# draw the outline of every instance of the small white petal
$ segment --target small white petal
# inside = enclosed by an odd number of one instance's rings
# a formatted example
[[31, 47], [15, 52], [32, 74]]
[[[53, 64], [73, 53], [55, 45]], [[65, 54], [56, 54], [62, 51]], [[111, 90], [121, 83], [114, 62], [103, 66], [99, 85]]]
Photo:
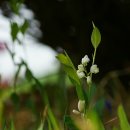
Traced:
[[81, 112], [83, 112], [85, 107], [85, 100], [79, 100], [78, 105], [78, 110]]
[[88, 56], [86, 55], [82, 58], [81, 62], [85, 67], [90, 60]]
[[83, 70], [84, 72], [84, 67], [81, 63], [79, 66], [78, 64], [78, 70], [82, 72]]
[[85, 73], [80, 71], [81, 70], [77, 70], [77, 74], [79, 78], [81, 78], [85, 77]]
[[74, 109], [72, 112], [77, 115], [81, 114], [80, 113], [80, 112]]
[[90, 72], [95, 74], [99, 72], [99, 67], [98, 69], [97, 65], [92, 65], [90, 69]]

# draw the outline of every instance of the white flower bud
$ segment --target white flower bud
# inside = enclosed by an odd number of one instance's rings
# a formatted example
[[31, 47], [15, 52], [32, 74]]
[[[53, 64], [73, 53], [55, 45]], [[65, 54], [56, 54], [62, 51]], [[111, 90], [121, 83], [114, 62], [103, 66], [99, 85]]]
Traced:
[[85, 100], [79, 100], [78, 105], [78, 110], [81, 112], [83, 112], [85, 107]]
[[86, 55], [82, 58], [81, 62], [85, 67], [90, 60], [88, 56]]
[[87, 83], [90, 84], [92, 83], [92, 80], [90, 76], [87, 76]]
[[84, 67], [81, 63], [79, 66], [78, 64], [78, 70], [82, 72], [83, 70], [84, 72]]
[[74, 109], [72, 112], [77, 115], [81, 114], [80, 113], [80, 112]]
[[90, 72], [95, 74], [99, 72], [99, 67], [98, 69], [97, 65], [92, 65], [90, 69]]
[[85, 73], [80, 71], [81, 70], [77, 70], [77, 74], [79, 78], [81, 78], [85, 77]]

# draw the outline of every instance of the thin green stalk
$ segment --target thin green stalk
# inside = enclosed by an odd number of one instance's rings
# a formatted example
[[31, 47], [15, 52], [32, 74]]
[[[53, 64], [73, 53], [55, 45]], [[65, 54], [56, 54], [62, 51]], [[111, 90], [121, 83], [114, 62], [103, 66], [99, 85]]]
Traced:
[[94, 64], [96, 55], [96, 50], [98, 49], [95, 49], [94, 52], [92, 65]]
[[[96, 55], [96, 51], [97, 49], [94, 50], [93, 58], [92, 65], [94, 65]], [[92, 73], [90, 75], [92, 80]]]
[[[95, 48], [94, 52], [93, 57], [92, 65], [94, 65], [96, 54], [97, 49]], [[88, 86], [89, 92], [89, 96], [90, 94], [91, 84], [89, 84]], [[92, 73], [90, 71], [90, 75], [92, 81]]]

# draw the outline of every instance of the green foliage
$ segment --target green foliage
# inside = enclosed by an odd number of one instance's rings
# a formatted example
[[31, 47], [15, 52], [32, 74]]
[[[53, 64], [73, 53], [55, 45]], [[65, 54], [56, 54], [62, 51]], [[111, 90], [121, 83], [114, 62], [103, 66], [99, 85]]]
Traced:
[[44, 126], [44, 122], [43, 124], [42, 120], [37, 130], [43, 130]]
[[4, 118], [1, 122], [2, 128], [2, 130], [7, 130], [6, 121]]
[[118, 110], [118, 115], [120, 123], [121, 130], [130, 130], [130, 124], [129, 124], [124, 110], [122, 105], [119, 105]]
[[23, 24], [20, 28], [21, 31], [23, 35], [25, 34], [29, 26], [29, 24], [27, 20], [25, 20]]
[[19, 31], [19, 28], [17, 23], [13, 22], [12, 24], [11, 22], [11, 36], [13, 41], [15, 41], [17, 39], [17, 35]]
[[15, 74], [14, 79], [14, 87], [16, 87], [16, 83], [21, 69], [23, 65], [21, 62], [19, 65], [18, 63], [18, 68]]
[[74, 123], [74, 121], [72, 120], [70, 116], [66, 115], [64, 117], [64, 122], [66, 127], [70, 129], [68, 130], [79, 130]]
[[77, 94], [79, 99], [84, 99], [84, 96], [83, 95], [81, 82], [76, 73], [76, 70], [71, 60], [67, 54], [66, 52], [65, 54], [61, 54], [57, 55], [57, 59], [62, 63], [64, 70], [67, 74], [72, 82], [76, 87]]
[[20, 31], [23, 35], [26, 33], [26, 32], [29, 26], [29, 24], [27, 20], [24, 20], [24, 22], [21, 26], [16, 23], [17, 22], [13, 22], [9, 23], [11, 24], [11, 35], [13, 42], [16, 40], [18, 40], [19, 43], [21, 43], [18, 38], [18, 36], [17, 36]]
[[87, 118], [90, 119], [90, 122], [92, 126], [91, 128], [93, 128], [90, 130], [105, 130], [103, 123], [102, 123], [100, 118], [96, 111], [95, 110], [91, 110], [87, 112]]
[[49, 107], [48, 109], [48, 117], [51, 123], [54, 130], [60, 130], [60, 128], [58, 124], [58, 122], [51, 109]]
[[27, 67], [26, 69], [25, 76], [28, 81], [31, 81], [33, 76], [33, 75], [29, 68]]
[[[6, 123], [6, 120], [3, 121], [3, 123], [2, 123], [2, 130], [8, 130], [9, 129], [9, 130], [15, 130], [14, 121], [13, 120], [10, 121], [9, 126], [7, 127], [7, 123]], [[9, 127], [9, 128], [8, 127]]]
[[49, 119], [47, 120], [48, 124], [48, 130], [53, 130], [51, 124], [50, 120]]
[[11, 121], [11, 125], [9, 126], [11, 126], [10, 130], [15, 130], [14, 123], [12, 119]]
[[93, 22], [93, 30], [91, 36], [91, 41], [94, 48], [96, 49], [99, 45], [101, 41], [101, 35], [99, 30], [94, 24]]
[[21, 5], [24, 1], [25, 0], [10, 0], [9, 3], [10, 1], [10, 6], [13, 12], [17, 14], [19, 14], [19, 9]]

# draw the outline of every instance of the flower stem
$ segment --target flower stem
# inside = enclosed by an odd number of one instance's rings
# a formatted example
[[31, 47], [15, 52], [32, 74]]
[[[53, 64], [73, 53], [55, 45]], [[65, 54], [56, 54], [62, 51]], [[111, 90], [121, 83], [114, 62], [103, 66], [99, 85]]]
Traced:
[[[94, 51], [93, 58], [92, 65], [94, 65], [96, 54], [96, 49], [97, 51], [96, 47]], [[92, 73], [90, 75], [92, 80]]]
[[[96, 49], [97, 51], [96, 47], [94, 51], [93, 58], [92, 65], [94, 65], [96, 54]], [[90, 93], [91, 89], [90, 91], [91, 87], [91, 84], [88, 85], [89, 93], [89, 97], [90, 95]], [[90, 75], [92, 81], [92, 73], [90, 71]]]

